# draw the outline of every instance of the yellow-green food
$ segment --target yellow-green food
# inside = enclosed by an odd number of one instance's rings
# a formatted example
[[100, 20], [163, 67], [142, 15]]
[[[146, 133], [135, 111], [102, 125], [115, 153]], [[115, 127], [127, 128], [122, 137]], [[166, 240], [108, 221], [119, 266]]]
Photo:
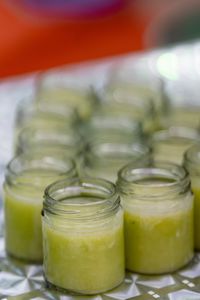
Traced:
[[36, 169], [38, 170], [25, 171], [18, 179], [18, 186], [10, 188], [5, 184], [4, 193], [5, 226], [6, 249], [9, 254], [15, 257], [29, 261], [36, 262], [41, 262], [43, 257], [42, 250], [42, 241], [41, 218], [41, 214], [43, 198], [44, 188], [50, 183], [56, 180], [58, 175], [54, 170], [44, 170]]
[[84, 230], [84, 224], [76, 223], [73, 227], [68, 224], [68, 226], [56, 226], [57, 222], [51, 223], [52, 224], [43, 221], [44, 261], [45, 275], [48, 282], [60, 288], [86, 294], [93, 294], [109, 290], [120, 284], [124, 277], [124, 249], [122, 212], [120, 211], [114, 219], [103, 226], [99, 226], [94, 223]]
[[159, 207], [157, 207], [156, 203], [152, 203], [153, 209], [148, 214], [145, 209], [143, 210], [135, 207], [132, 211], [125, 211], [125, 244], [126, 266], [129, 270], [142, 273], [151, 274], [159, 274], [172, 272], [183, 266], [190, 261], [193, 255], [193, 210], [191, 205], [186, 208], [173, 209], [173, 203], [164, 203], [167, 205], [172, 205], [172, 209], [167, 212], [165, 211], [159, 211]]
[[[193, 183], [192, 184], [192, 188], [194, 195], [194, 242], [195, 248], [196, 250], [200, 250], [200, 183], [199, 181], [199, 186], [193, 185]], [[190, 179], [193, 181], [192, 178]]]
[[41, 219], [42, 199], [42, 193], [39, 195], [37, 195], [35, 200], [27, 201], [27, 199], [19, 199], [14, 195], [5, 195], [5, 217], [6, 225], [5, 223], [6, 235], [6, 248], [9, 254], [15, 257], [21, 258], [25, 260], [29, 260], [33, 261], [38, 262], [42, 260], [42, 245], [41, 224], [40, 217]]

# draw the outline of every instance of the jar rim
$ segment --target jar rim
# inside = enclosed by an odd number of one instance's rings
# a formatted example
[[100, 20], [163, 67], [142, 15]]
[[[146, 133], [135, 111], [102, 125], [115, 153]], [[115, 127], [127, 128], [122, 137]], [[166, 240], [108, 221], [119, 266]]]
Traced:
[[[22, 98], [17, 107], [17, 114], [25, 114], [28, 116], [32, 115], [34, 116], [35, 114], [40, 115], [44, 118], [46, 117], [47, 119], [49, 118], [56, 119], [64, 121], [64, 118], [68, 117], [69, 118], [73, 118], [75, 122], [76, 121], [78, 120], [78, 115], [76, 109], [70, 106], [66, 106], [62, 105], [62, 111], [60, 108], [58, 111], [59, 105], [61, 108], [61, 103], [55, 103], [53, 106], [53, 103], [46, 105], [48, 104], [41, 102], [35, 100], [36, 96], [34, 95], [30, 95]], [[24, 113], [24, 107], [26, 111]]]
[[161, 161], [153, 161], [148, 167], [140, 166], [136, 167], [130, 164], [123, 167], [118, 173], [118, 177], [117, 184], [121, 192], [124, 193], [125, 186], [129, 192], [135, 192], [141, 187], [145, 187], [145, 194], [149, 190], [158, 190], [161, 194], [163, 189], [167, 188], [172, 192], [180, 192], [182, 193], [189, 188], [190, 184], [189, 174], [185, 168], [181, 166], [177, 165], [173, 163]]
[[110, 115], [106, 115], [98, 112], [91, 117], [88, 124], [89, 130], [101, 130], [101, 131], [106, 129], [111, 130], [127, 130], [133, 133], [140, 134], [142, 134], [142, 125], [141, 121], [134, 119], [136, 118], [129, 117], [131, 116], [126, 117], [122, 115], [117, 117]]
[[[17, 148], [22, 149], [30, 144], [32, 147], [35, 143], [35, 141], [40, 142], [44, 139], [44, 144], [50, 145], [56, 143], [60, 145], [63, 145], [67, 147], [75, 147], [79, 144], [83, 145], [83, 141], [82, 137], [69, 126], [51, 126], [50, 124], [46, 127], [41, 128], [37, 126], [37, 125], [24, 127], [21, 131], [18, 136], [18, 141]], [[36, 139], [36, 136], [38, 136], [39, 140]], [[30, 143], [29, 141], [28, 143], [29, 138], [30, 136]]]
[[[105, 103], [109, 104], [110, 102], [117, 105], [122, 105], [120, 104], [126, 103], [130, 104], [130, 107], [134, 107], [138, 109], [143, 109], [146, 113], [147, 114], [153, 114], [154, 112], [154, 106], [153, 99], [151, 96], [147, 95], [139, 95], [141, 94], [137, 93], [134, 95], [126, 95], [126, 99], [125, 96], [121, 96], [116, 99], [116, 95], [114, 98], [113, 91], [113, 82], [109, 82], [101, 86], [97, 87], [99, 86], [94, 87], [94, 90], [101, 103]], [[111, 87], [111, 90], [112, 96], [110, 99], [107, 94], [110, 90]], [[121, 85], [120, 86], [115, 84], [114, 85], [115, 88], [119, 88]], [[136, 83], [136, 88], [140, 88], [137, 85]]]
[[[94, 219], [99, 218], [100, 215], [105, 216], [110, 215], [110, 213], [114, 213], [118, 208], [120, 204], [120, 199], [115, 187], [114, 183], [104, 179], [87, 177], [75, 177], [56, 181], [47, 187], [44, 192], [44, 198], [43, 207], [44, 211], [55, 215], [64, 216], [70, 216], [71, 219], [76, 218], [90, 219]], [[82, 197], [84, 198], [83, 202], [75, 202], [74, 199]], [[87, 197], [90, 201], [84, 202]]]
[[[32, 152], [30, 153], [22, 153], [16, 156], [7, 164], [6, 171], [6, 176], [8, 180], [11, 175], [15, 177], [19, 176], [24, 172], [28, 170], [34, 170], [34, 169], [39, 166], [42, 170], [42, 166], [41, 162], [45, 164], [45, 168], [46, 170], [48, 166], [54, 167], [54, 171], [58, 171], [58, 175], [62, 175], [71, 173], [76, 167], [75, 161], [71, 158], [68, 156], [64, 156], [61, 158], [59, 154], [58, 157], [54, 155], [45, 154], [38, 152]], [[58, 167], [57, 161], [58, 163], [58, 161], [62, 162], [62, 169]], [[31, 163], [33, 163], [32, 167]], [[46, 176], [48, 176], [47, 173]], [[36, 163], [37, 160], [37, 165]]]
[[168, 141], [172, 138], [176, 138], [177, 144], [179, 140], [180, 139], [185, 139], [189, 141], [193, 141], [199, 140], [200, 142], [200, 135], [197, 129], [187, 127], [179, 126], [174, 126], [167, 129], [161, 130], [154, 133], [152, 139], [153, 143], [166, 142], [170, 142]]
[[[98, 159], [102, 161], [102, 160], [109, 161], [114, 161], [117, 159], [122, 159], [126, 158], [126, 162], [128, 157], [131, 160], [136, 161], [150, 155], [151, 153], [151, 149], [147, 145], [140, 143], [135, 143], [115, 142], [110, 142], [98, 140], [94, 141], [90, 142], [92, 143], [88, 143], [88, 150], [86, 153], [86, 161], [96, 162], [96, 164]], [[91, 155], [91, 160], [90, 158]]]

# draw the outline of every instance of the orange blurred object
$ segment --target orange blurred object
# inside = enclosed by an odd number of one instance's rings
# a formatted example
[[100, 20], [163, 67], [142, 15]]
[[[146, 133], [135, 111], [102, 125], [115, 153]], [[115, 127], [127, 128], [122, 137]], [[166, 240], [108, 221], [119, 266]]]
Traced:
[[48, 22], [47, 20], [37, 19], [19, 10], [14, 9], [2, 2], [0, 2], [0, 77], [4, 77], [37, 70], [41, 70], [60, 65], [99, 58], [107, 56], [111, 56], [136, 50], [143, 49], [141, 35], [145, 23], [134, 14], [134, 10], [127, 7], [121, 11], [103, 18], [95, 19], [97, 20], [62, 22]]
[[[196, 0], [115, 0], [119, 2], [123, 1], [121, 9], [95, 19], [89, 18], [87, 20], [81, 19], [75, 19], [70, 21], [62, 18], [60, 20], [50, 18], [32, 13], [27, 9], [22, 9], [19, 4], [28, 1], [2, 0], [0, 3], [0, 77], [4, 77], [38, 70], [42, 70], [61, 65], [84, 61], [126, 53], [164, 45], [179, 41], [183, 41], [194, 36], [194, 29], [199, 28], [194, 21], [199, 19], [200, 9], [200, 1]], [[200, 38], [200, 33], [196, 32], [196, 37]], [[47, 3], [51, 0], [42, 0]], [[54, 5], [58, 2], [51, 1]], [[37, 0], [37, 4], [42, 2]], [[29, 0], [29, 3], [35, 1]], [[60, 1], [65, 4], [64, 0]]]

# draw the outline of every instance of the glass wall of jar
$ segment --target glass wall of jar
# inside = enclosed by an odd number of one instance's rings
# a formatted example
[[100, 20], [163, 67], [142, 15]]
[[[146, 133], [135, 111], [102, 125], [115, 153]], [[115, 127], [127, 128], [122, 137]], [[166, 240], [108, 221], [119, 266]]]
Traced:
[[157, 160], [161, 160], [168, 161], [179, 164], [182, 164], [183, 156], [184, 152], [192, 145], [200, 141], [200, 135], [198, 131], [198, 130], [190, 128], [182, 127], [171, 127], [171, 128], [164, 130], [159, 131], [153, 134], [151, 144], [153, 152], [153, 157]]
[[71, 81], [67, 81], [67, 76], [65, 81], [60, 79], [56, 80], [43, 77], [39, 77], [36, 94], [38, 102], [48, 104], [56, 103], [57, 104], [75, 108], [80, 116], [81, 120], [87, 120], [90, 115], [95, 107], [97, 100], [91, 88], [78, 82]]
[[163, 117], [161, 128], [178, 127], [186, 127], [195, 129], [200, 130], [200, 106], [195, 106], [190, 103], [191, 104], [185, 105], [178, 105], [173, 103], [173, 100], [172, 102], [169, 111], [169, 112], [164, 119]]
[[46, 280], [49, 286], [83, 294], [94, 294], [107, 291], [119, 285], [124, 280], [124, 249], [123, 226], [123, 213], [120, 204], [120, 200], [115, 187], [111, 182], [99, 179], [83, 177], [79, 179], [65, 180], [59, 181], [48, 187], [45, 191], [45, 199], [43, 209], [43, 237], [44, 259], [44, 271]]
[[111, 116], [116, 118], [121, 117], [128, 117], [141, 122], [143, 129], [145, 133], [150, 133], [158, 127], [155, 123], [156, 118], [155, 117], [155, 113], [153, 103], [151, 99], [145, 96], [128, 94], [130, 93], [124, 94], [118, 93], [117, 89], [112, 90], [111, 87], [105, 87], [96, 91], [97, 95], [99, 99], [99, 108], [98, 108], [102, 115]]
[[126, 58], [125, 61], [117, 65], [111, 70], [109, 78], [106, 85], [107, 94], [111, 96], [114, 95], [119, 98], [134, 97], [146, 98], [147, 100], [151, 99], [155, 112], [154, 126], [157, 128], [160, 128], [160, 124], [168, 109], [168, 99], [164, 91], [164, 83], [161, 77], [154, 74], [146, 65], [142, 69], [142, 64], [138, 67], [135, 62]]
[[184, 156], [184, 167], [188, 170], [190, 175], [191, 181], [192, 190], [194, 194], [194, 224], [195, 248], [196, 250], [200, 250], [200, 144], [191, 147], [187, 150]]
[[91, 177], [98, 177], [106, 179], [115, 182], [117, 178], [117, 173], [120, 168], [130, 162], [134, 162], [135, 165], [142, 162], [146, 165], [150, 164], [151, 156], [151, 152], [148, 146], [144, 145], [144, 144], [123, 142], [119, 140], [111, 142], [107, 141], [95, 140], [89, 143], [86, 147], [85, 155], [82, 163], [80, 169], [81, 174], [85, 174]]
[[36, 126], [27, 127], [22, 130], [19, 135], [16, 147], [16, 153], [18, 154], [24, 152], [29, 152], [38, 147], [43, 148], [49, 148], [49, 147], [53, 148], [54, 146], [61, 147], [65, 147], [66, 151], [66, 155], [71, 157], [76, 158], [80, 155], [84, 148], [84, 144], [83, 140], [77, 131], [70, 128], [56, 126], [49, 126], [41, 128]]
[[135, 165], [128, 165], [121, 169], [118, 175], [117, 187], [121, 196], [122, 203], [125, 213], [125, 246], [126, 268], [132, 271], [147, 274], [159, 274], [172, 272], [186, 265], [193, 258], [193, 197], [190, 188], [190, 182], [188, 174], [186, 170], [180, 166], [170, 163], [161, 163], [155, 162], [152, 166], [147, 168], [143, 166], [135, 169]]
[[4, 186], [4, 203], [5, 225], [5, 236], [6, 250], [9, 255], [28, 262], [42, 262], [43, 255], [42, 250], [41, 212], [43, 196], [46, 186], [58, 179], [77, 176], [75, 164], [72, 160], [63, 156], [55, 156], [45, 155], [38, 153], [30, 153], [28, 154], [23, 154], [14, 158], [8, 165], [6, 171], [6, 176]]
[[15, 121], [15, 125], [16, 135], [20, 132], [20, 130], [27, 126], [29, 126], [37, 124], [38, 127], [48, 126], [48, 124], [54, 124], [55, 126], [65, 124], [69, 126], [75, 127], [78, 125], [79, 121], [78, 115], [75, 109], [60, 104], [56, 102], [48, 103], [49, 104], [44, 103], [36, 102], [36, 99], [32, 97], [32, 98], [25, 99], [20, 102], [17, 108]]
[[121, 116], [118, 117], [106, 115], [100, 112], [96, 112], [85, 124], [83, 133], [86, 141], [92, 141], [95, 139], [106, 140], [110, 142], [113, 141], [128, 141], [126, 142], [143, 141], [144, 139], [144, 135], [141, 123], [140, 122], [129, 117]]

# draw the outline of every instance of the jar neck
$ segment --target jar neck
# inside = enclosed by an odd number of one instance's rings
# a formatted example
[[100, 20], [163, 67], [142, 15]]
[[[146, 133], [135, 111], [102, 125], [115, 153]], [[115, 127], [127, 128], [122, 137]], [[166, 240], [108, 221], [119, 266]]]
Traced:
[[188, 144], [189, 145], [196, 142], [200, 141], [200, 135], [198, 131], [198, 130], [186, 127], [172, 127], [166, 130], [162, 130], [157, 132], [153, 135], [152, 142], [153, 145], [170, 144], [176, 146], [183, 146]]
[[39, 127], [35, 126], [32, 126], [24, 128], [20, 133], [18, 139], [17, 149], [18, 153], [22, 152], [35, 146], [35, 145], [46, 146], [57, 145], [65, 147], [73, 150], [77, 153], [77, 149], [83, 148], [83, 141], [80, 135], [74, 130], [70, 128], [61, 126], [56, 127], [52, 126]]
[[42, 190], [50, 183], [56, 180], [61, 179], [67, 177], [73, 177], [77, 176], [76, 166], [74, 161], [68, 157], [54, 154], [53, 156], [47, 154], [37, 153], [32, 152], [31, 154], [22, 154], [18, 156], [11, 160], [6, 169], [6, 178], [5, 182], [8, 186], [12, 186], [20, 189], [21, 188], [28, 190], [32, 190], [37, 189]]
[[97, 220], [100, 218], [105, 218], [110, 216], [116, 213], [120, 206], [120, 199], [116, 189], [115, 185], [108, 181], [101, 179], [93, 179], [85, 177], [86, 178], [77, 178], [62, 180], [55, 183], [46, 188], [45, 193], [45, 200], [43, 206], [43, 211], [44, 215], [52, 215], [60, 217], [64, 219], [77, 220], [84, 220], [86, 221]]
[[116, 165], [122, 166], [126, 164], [131, 161], [136, 164], [140, 161], [143, 161], [145, 165], [151, 160], [151, 152], [149, 147], [145, 145], [137, 143], [134, 144], [130, 143], [120, 143], [120, 141], [116, 142], [108, 142], [94, 141], [88, 144], [86, 153], [85, 158], [85, 165], [92, 168], [109, 168], [116, 167]]
[[190, 189], [190, 181], [188, 173], [185, 168], [171, 163], [158, 162], [154, 162], [150, 167], [146, 168], [142, 167], [140, 168], [136, 168], [132, 165], [127, 166], [120, 170], [118, 177], [117, 186], [120, 194], [125, 195], [133, 195], [137, 198], [141, 200], [145, 199], [156, 201], [154, 200], [168, 199], [170, 200], [177, 197], [177, 195], [183, 194], [187, 193]]
[[107, 116], [104, 114], [98, 112], [93, 115], [88, 122], [87, 126], [87, 130], [93, 135], [95, 136], [95, 135], [103, 137], [103, 136], [109, 134], [112, 138], [112, 135], [116, 135], [117, 133], [121, 135], [122, 133], [130, 136], [130, 140], [135, 138], [139, 138], [139, 137], [143, 136], [142, 125], [139, 121], [137, 121], [132, 118], [128, 117], [120, 116], [117, 118], [113, 116]]

